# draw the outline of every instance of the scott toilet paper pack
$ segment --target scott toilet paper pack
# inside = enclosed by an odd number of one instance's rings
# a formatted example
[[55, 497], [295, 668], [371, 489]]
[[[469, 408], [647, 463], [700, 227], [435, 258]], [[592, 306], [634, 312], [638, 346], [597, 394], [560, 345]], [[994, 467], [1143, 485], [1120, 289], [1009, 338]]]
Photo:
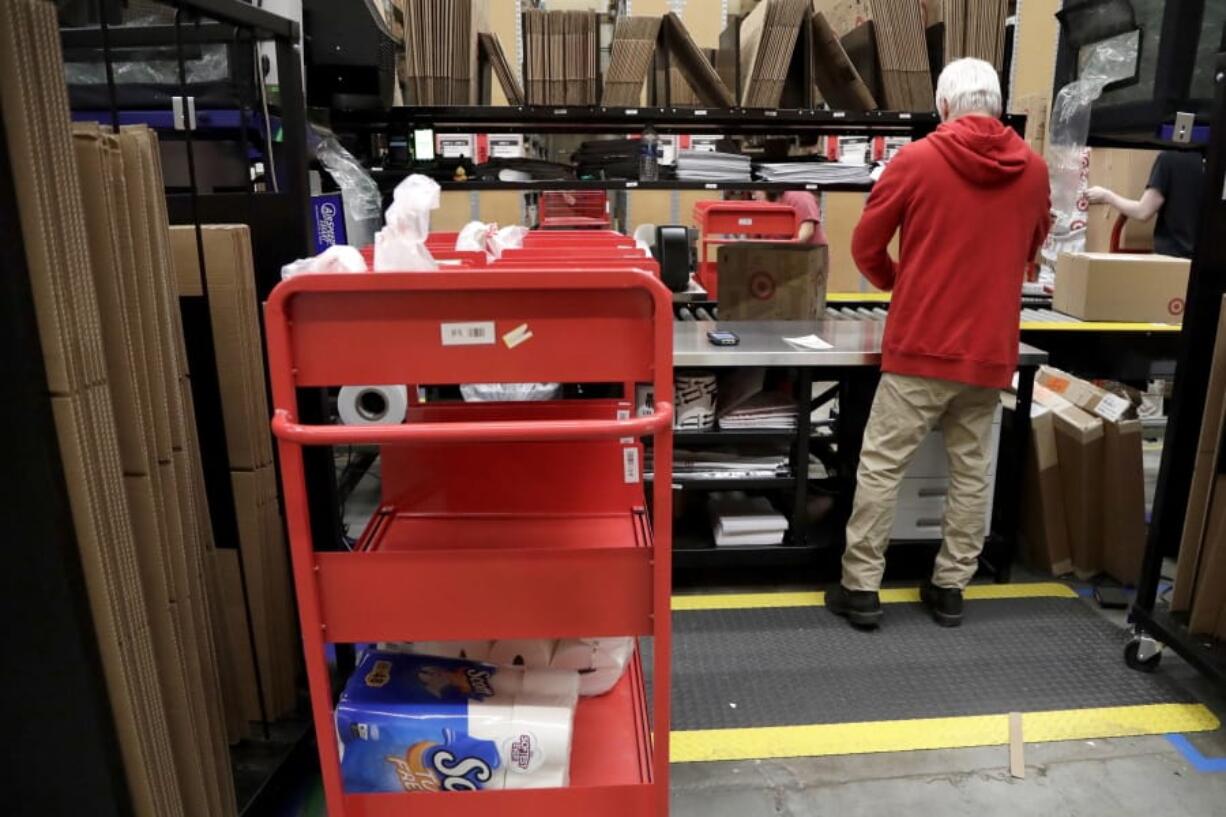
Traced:
[[366, 653], [346, 686], [335, 713], [345, 791], [352, 793], [424, 791], [431, 792], [557, 787], [567, 785], [574, 712], [580, 691], [578, 673], [558, 670], [527, 670], [440, 657], [372, 651]]

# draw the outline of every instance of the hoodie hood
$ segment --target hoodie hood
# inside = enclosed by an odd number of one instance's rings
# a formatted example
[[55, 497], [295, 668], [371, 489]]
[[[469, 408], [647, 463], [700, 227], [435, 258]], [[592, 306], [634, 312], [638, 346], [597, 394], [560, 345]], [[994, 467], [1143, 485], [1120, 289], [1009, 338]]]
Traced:
[[927, 138], [932, 146], [945, 160], [954, 171], [974, 184], [986, 186], [995, 186], [1011, 181], [1023, 173], [1033, 156], [1031, 149], [1014, 131], [995, 119], [983, 116], [964, 116], [941, 125]]

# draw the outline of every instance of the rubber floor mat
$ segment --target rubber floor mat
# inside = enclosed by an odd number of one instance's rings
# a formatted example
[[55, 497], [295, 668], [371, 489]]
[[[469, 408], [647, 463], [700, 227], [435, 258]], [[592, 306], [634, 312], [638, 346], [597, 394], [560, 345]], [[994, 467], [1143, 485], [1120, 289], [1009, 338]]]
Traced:
[[[1035, 597], [969, 601], [963, 628], [938, 628], [918, 604], [887, 604], [883, 626], [877, 631], [859, 632], [821, 606], [709, 609], [674, 612], [673, 706], [674, 758], [679, 761], [771, 757], [983, 745], [1007, 742], [1007, 713], [1028, 712], [1028, 740], [1084, 739], [1218, 728], [1217, 718], [1161, 672], [1149, 676], [1126, 668], [1121, 655], [1127, 635], [1076, 599]], [[825, 727], [856, 725], [850, 732]]]

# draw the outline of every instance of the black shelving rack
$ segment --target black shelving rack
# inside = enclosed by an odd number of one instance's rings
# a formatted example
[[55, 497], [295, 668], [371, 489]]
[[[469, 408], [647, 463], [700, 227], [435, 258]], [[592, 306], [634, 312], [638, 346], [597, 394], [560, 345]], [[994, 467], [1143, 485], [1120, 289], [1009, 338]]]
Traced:
[[[1226, 136], [1226, 52], [1216, 55], [1211, 136], [1207, 151], [1206, 182], [1198, 245], [1192, 262], [1171, 405], [1142, 572], [1130, 618], [1135, 627], [1134, 639], [1126, 646], [1125, 659], [1132, 668], [1150, 671], [1157, 667], [1163, 646], [1169, 647], [1221, 687], [1226, 687], [1226, 644], [1189, 633], [1187, 615], [1172, 612], [1168, 603], [1157, 599], [1164, 555], [1177, 547], [1182, 538], [1214, 352], [1217, 326], [1226, 284], [1226, 243], [1219, 238], [1226, 230]], [[1226, 461], [1218, 460], [1217, 473], [1226, 473]]]

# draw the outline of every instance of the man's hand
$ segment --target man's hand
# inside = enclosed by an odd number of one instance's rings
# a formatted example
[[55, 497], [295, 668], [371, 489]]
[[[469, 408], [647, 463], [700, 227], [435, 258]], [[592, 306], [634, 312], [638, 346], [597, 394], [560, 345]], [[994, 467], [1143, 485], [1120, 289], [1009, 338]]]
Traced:
[[1092, 186], [1086, 190], [1086, 198], [1090, 204], [1111, 204], [1114, 196], [1113, 192], [1106, 188], [1098, 186]]

